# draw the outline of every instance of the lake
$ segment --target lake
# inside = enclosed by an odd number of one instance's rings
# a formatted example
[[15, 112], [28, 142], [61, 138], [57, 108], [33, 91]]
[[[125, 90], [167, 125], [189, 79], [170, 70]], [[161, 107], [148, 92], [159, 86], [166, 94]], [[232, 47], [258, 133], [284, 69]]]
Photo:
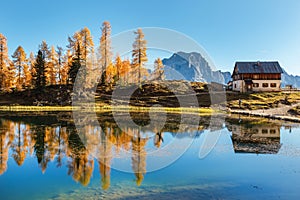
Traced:
[[[184, 120], [180, 114], [166, 114], [130, 113], [130, 119], [123, 112], [114, 114], [109, 112], [98, 113], [90, 119], [87, 113], [74, 117], [71, 113], [52, 112], [35, 114], [29, 112], [17, 113], [0, 113], [0, 199], [6, 200], [13, 199], [129, 199], [300, 199], [300, 124], [234, 115], [201, 116], [187, 115]], [[156, 122], [151, 124], [150, 119]], [[198, 120], [196, 125], [193, 119]]]

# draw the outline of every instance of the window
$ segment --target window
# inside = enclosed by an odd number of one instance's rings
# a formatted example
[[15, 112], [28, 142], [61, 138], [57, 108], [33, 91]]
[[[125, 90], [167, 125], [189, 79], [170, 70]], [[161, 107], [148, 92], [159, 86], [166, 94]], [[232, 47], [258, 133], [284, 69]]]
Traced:
[[276, 130], [272, 129], [270, 130], [270, 134], [275, 134], [276, 132]]
[[263, 83], [262, 86], [265, 87], [269, 87], [269, 84], [267, 83]]
[[271, 87], [275, 88], [276, 86], [277, 88], [277, 84], [275, 83], [271, 83], [270, 86]]
[[238, 85], [234, 84], [234, 88], [237, 88], [237, 86]]
[[253, 83], [253, 87], [255, 88], [259, 87], [259, 83]]
[[262, 134], [267, 134], [268, 132], [268, 130], [266, 129], [262, 129]]
[[240, 76], [239, 75], [235, 75], [234, 78], [234, 80], [239, 80], [240, 78]]
[[256, 134], [260, 133], [259, 132], [259, 130], [257, 129], [253, 129], [253, 133]]

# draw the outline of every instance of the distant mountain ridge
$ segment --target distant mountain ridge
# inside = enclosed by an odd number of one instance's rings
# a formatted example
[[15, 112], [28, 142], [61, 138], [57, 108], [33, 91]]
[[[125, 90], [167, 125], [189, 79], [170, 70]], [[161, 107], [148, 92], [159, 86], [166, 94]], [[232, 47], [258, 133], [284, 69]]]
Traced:
[[282, 75], [282, 87], [285, 87], [287, 85], [291, 85], [295, 88], [300, 88], [300, 76], [296, 75], [296, 76], [288, 74], [283, 68], [284, 73]]
[[[184, 52], [178, 52], [173, 54], [170, 58], [164, 58], [162, 61], [165, 66], [165, 74], [167, 80], [179, 80], [181, 79], [189, 81], [204, 82], [210, 83], [211, 82], [215, 82], [223, 84], [227, 84], [231, 79], [231, 72], [223, 72], [219, 70], [215, 71], [201, 54], [197, 52], [186, 53]], [[284, 73], [282, 75], [282, 87], [285, 87], [287, 85], [291, 85], [296, 88], [300, 88], [300, 76], [289, 75], [283, 68]]]
[[170, 58], [166, 58], [162, 60], [163, 64], [165, 65], [165, 69], [166, 79], [170, 80], [179, 79], [184, 79], [189, 81], [204, 82], [212, 82], [225, 83], [224, 75], [226, 78], [229, 76], [229, 72], [224, 74], [220, 71], [214, 71], [206, 60], [200, 53], [194, 52], [188, 53], [182, 52], [178, 52], [173, 54]]

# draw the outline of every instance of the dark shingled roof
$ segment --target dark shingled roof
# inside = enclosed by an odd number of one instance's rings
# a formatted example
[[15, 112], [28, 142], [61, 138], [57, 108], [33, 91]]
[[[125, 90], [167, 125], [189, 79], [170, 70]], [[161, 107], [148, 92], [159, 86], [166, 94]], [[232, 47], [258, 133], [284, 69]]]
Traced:
[[272, 73], [274, 74], [279, 73], [283, 73], [283, 71], [278, 62], [276, 61], [274, 62], [236, 62], [235, 64], [235, 68], [237, 68], [237, 72], [240, 74], [246, 73], [250, 73], [267, 74]]

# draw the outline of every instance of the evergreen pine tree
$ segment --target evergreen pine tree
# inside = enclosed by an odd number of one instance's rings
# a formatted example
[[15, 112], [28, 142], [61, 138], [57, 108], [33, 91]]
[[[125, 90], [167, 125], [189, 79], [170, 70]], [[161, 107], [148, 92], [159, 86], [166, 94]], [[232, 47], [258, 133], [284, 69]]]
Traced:
[[45, 66], [45, 60], [43, 54], [41, 50], [39, 50], [37, 56], [35, 66], [34, 64], [35, 72], [36, 72], [33, 77], [34, 83], [35, 88], [39, 88], [38, 89], [45, 87], [46, 83]]
[[63, 81], [62, 80], [63, 74], [62, 76], [63, 72], [63, 68], [62, 70], [64, 61], [63, 59], [64, 59], [63, 55], [63, 51], [62, 47], [57, 46], [57, 51], [56, 49], [57, 57], [57, 67], [56, 71], [57, 69], [58, 79], [58, 83], [61, 85]]
[[81, 66], [81, 55], [79, 42], [77, 45], [76, 54], [75, 58], [74, 58], [71, 66], [68, 73], [68, 83], [70, 84], [74, 84], [76, 79], [77, 74]]

